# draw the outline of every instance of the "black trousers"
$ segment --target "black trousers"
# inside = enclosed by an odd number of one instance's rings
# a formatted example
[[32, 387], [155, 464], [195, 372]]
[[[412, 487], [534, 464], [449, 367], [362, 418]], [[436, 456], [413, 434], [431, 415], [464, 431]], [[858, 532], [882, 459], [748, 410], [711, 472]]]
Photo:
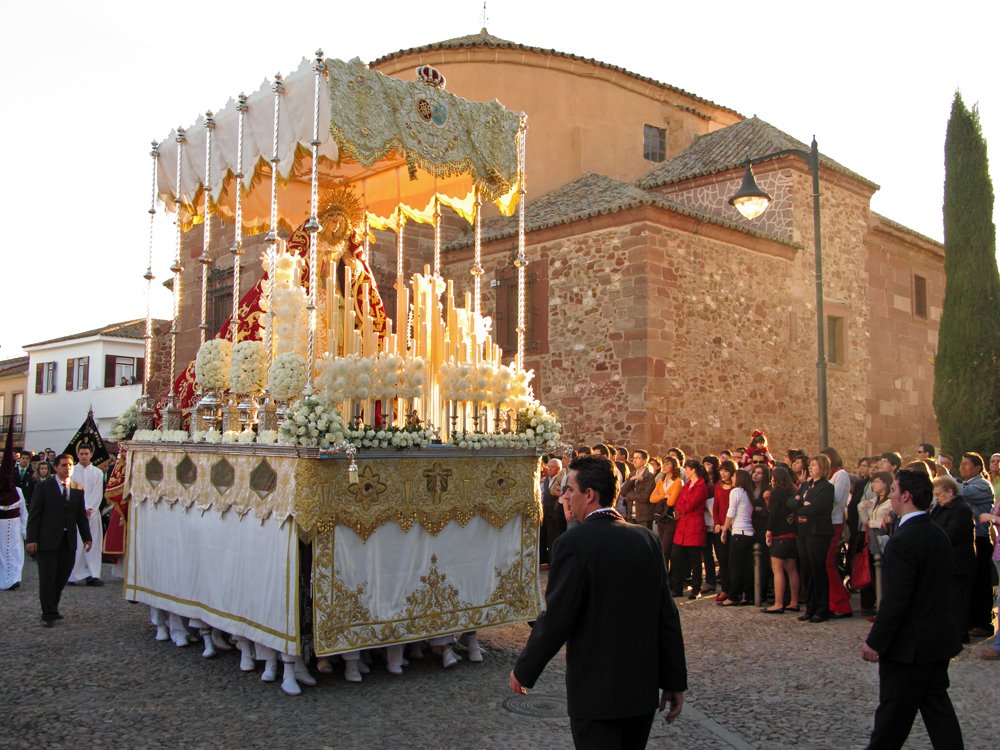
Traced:
[[961, 576], [955, 575], [952, 580], [952, 586], [949, 593], [951, 613], [959, 636], [963, 643], [969, 643], [969, 627], [968, 614], [970, 610], [970, 603], [972, 588], [974, 580], [972, 576]]
[[692, 591], [696, 593], [700, 591], [702, 579], [701, 570], [703, 547], [686, 546], [673, 544], [671, 555], [671, 588], [673, 593], [677, 594], [683, 592], [685, 579], [690, 575]]
[[738, 602], [742, 599], [752, 600], [754, 588], [753, 571], [753, 545], [755, 541], [753, 536], [732, 533], [728, 538], [729, 556], [729, 588], [727, 589], [728, 599]]
[[707, 532], [706, 544], [703, 550], [704, 573], [705, 587], [714, 589], [717, 585], [716, 567], [714, 554], [715, 542], [717, 536], [712, 529]]
[[557, 503], [549, 509], [544, 509], [543, 518], [544, 532], [546, 549], [544, 562], [549, 562], [551, 554], [551, 550], [556, 540], [567, 529], [567, 524], [563, 510], [561, 505]]
[[73, 569], [75, 558], [75, 550], [71, 549], [64, 535], [58, 549], [53, 551], [36, 551], [36, 558], [39, 574], [39, 595], [43, 620], [51, 621], [57, 619], [61, 594]]
[[984, 628], [993, 634], [992, 613], [994, 601], [992, 582], [994, 567], [992, 561], [993, 545], [988, 536], [975, 536], [976, 560], [976, 570], [970, 597], [968, 623], [969, 628]]
[[908, 736], [918, 709], [922, 717], [934, 750], [963, 750], [964, 746], [960, 726], [947, 691], [949, 686], [948, 661], [914, 664], [897, 662], [882, 658], [879, 662], [879, 701], [868, 750], [896, 750], [902, 747]]
[[646, 747], [655, 713], [619, 719], [602, 720], [570, 719], [571, 730], [575, 746], [579, 750], [641, 750]]
[[806, 594], [806, 614], [829, 618], [829, 583], [826, 570], [826, 556], [830, 542], [831, 536], [799, 535], [797, 539], [797, 546], [800, 563], [800, 571]]
[[729, 560], [730, 556], [728, 540], [723, 542], [720, 534], [712, 534], [711, 537], [715, 556], [718, 561], [718, 572], [717, 581], [720, 592], [728, 592], [730, 588]]

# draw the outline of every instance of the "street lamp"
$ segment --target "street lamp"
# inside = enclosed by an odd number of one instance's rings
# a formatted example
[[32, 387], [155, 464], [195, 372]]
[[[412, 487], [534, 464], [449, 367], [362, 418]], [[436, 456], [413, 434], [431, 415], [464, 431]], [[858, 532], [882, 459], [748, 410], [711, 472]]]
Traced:
[[754, 178], [751, 167], [752, 161], [760, 162], [787, 155], [797, 155], [805, 159], [811, 171], [813, 187], [813, 208], [817, 333], [817, 393], [820, 449], [829, 446], [828, 433], [827, 370], [825, 340], [825, 324], [822, 265], [819, 176], [819, 155], [817, 142], [814, 136], [809, 152], [802, 149], [784, 149], [747, 161], [743, 181], [738, 192], [728, 200], [746, 219], [755, 219], [765, 211], [771, 200], [771, 196], [759, 187]]

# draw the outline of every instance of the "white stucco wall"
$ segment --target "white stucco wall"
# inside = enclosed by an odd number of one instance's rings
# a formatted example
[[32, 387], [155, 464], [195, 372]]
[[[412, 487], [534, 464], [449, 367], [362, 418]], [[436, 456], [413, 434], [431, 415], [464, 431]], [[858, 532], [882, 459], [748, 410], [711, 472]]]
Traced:
[[[141, 340], [91, 337], [86, 338], [26, 347], [29, 359], [25, 435], [24, 446], [35, 451], [50, 447], [58, 453], [64, 448], [86, 418], [88, 410], [92, 409], [102, 437], [109, 439], [112, 422], [141, 396], [141, 384], [104, 388], [105, 355], [143, 358], [145, 345]], [[66, 391], [66, 367], [68, 358], [76, 359], [89, 356], [89, 381], [87, 390]], [[36, 364], [56, 362], [55, 393], [35, 393]]]

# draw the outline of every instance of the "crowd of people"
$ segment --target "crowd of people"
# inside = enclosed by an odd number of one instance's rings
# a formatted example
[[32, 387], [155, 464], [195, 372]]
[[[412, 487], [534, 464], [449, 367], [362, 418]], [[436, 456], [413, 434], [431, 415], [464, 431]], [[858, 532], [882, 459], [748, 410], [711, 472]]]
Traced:
[[815, 624], [856, 616], [850, 592], [859, 592], [860, 614], [874, 621], [878, 604], [877, 569], [898, 522], [888, 496], [901, 467], [923, 470], [933, 483], [933, 501], [928, 515], [948, 536], [953, 549], [954, 583], [950, 590], [950, 611], [961, 641], [996, 636], [979, 653], [983, 659], [1000, 659], [1000, 633], [994, 633], [993, 611], [1000, 560], [1000, 545], [994, 545], [1000, 512], [1000, 453], [994, 453], [987, 462], [977, 452], [964, 453], [955, 467], [953, 457], [935, 453], [933, 445], [919, 444], [914, 459], [906, 464], [898, 451], [862, 457], [851, 472], [836, 449], [829, 447], [813, 455], [794, 449], [777, 458], [771, 453], [765, 433], [756, 430], [745, 448], [721, 450], [717, 455], [690, 457], [678, 448], [669, 448], [661, 458], [643, 448], [631, 449], [601, 443], [569, 449], [544, 458], [541, 485], [543, 516], [540, 540], [540, 564], [546, 569], [553, 542], [576, 522], [560, 497], [565, 491], [569, 463], [578, 455], [599, 454], [612, 460], [620, 486], [616, 510], [626, 519], [655, 531], [660, 541], [672, 595], [692, 599], [711, 597], [723, 608], [762, 604], [760, 611], [769, 615], [796, 614], [801, 621]]

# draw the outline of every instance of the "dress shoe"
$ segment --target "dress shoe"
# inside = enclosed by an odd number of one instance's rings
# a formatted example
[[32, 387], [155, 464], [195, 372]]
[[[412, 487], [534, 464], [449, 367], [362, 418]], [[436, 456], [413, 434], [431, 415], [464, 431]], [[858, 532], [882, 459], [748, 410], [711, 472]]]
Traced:
[[61, 614], [57, 612], [53, 617], [54, 620], [60, 620], [64, 619], [62, 615]]
[[362, 676], [358, 668], [358, 659], [352, 660], [345, 660], [345, 673], [344, 671], [345, 680], [350, 682], [357, 683], [362, 682]]
[[729, 607], [739, 605], [736, 601], [730, 599], [726, 599], [720, 602], [717, 602], [717, 606]]
[[811, 620], [811, 618], [814, 616], [808, 612], [799, 616], [797, 619], [804, 622]]
[[450, 647], [444, 650], [442, 663], [445, 669], [450, 668], [458, 663], [462, 659]]
[[86, 586], [95, 586], [99, 587], [104, 585], [104, 582], [99, 578], [91, 577], [86, 578]]
[[54, 625], [54, 621], [49, 619], [43, 619], [42, 622], [42, 626], [46, 628], [52, 628]]
[[14, 584], [10, 586], [7, 590], [12, 591], [16, 590], [20, 588], [20, 582], [15, 582]]
[[795, 612], [800, 612], [802, 608], [798, 605], [794, 605], [796, 606], [786, 606], [784, 609], [788, 611]]
[[764, 613], [771, 614], [784, 614], [785, 608], [783, 607], [778, 609], [774, 609], [762, 608], [760, 611]]
[[721, 602], [727, 599], [727, 595], [726, 592], [720, 592], [715, 598], [716, 602]]
[[980, 658], [984, 660], [1000, 660], [1000, 652], [990, 647], [984, 647], [980, 654]]
[[809, 618], [808, 622], [813, 623], [821, 623], [826, 622], [829, 618], [817, 615], [813, 615], [813, 616]]

